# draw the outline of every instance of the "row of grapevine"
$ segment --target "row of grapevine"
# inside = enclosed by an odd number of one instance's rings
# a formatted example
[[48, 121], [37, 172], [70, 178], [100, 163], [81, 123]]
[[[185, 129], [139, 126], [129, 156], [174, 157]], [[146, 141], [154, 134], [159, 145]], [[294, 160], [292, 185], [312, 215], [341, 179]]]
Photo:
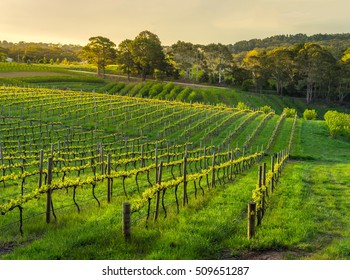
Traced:
[[[14, 209], [19, 209], [21, 217], [25, 215], [29, 218], [47, 207], [52, 210], [68, 206], [68, 199], [80, 212], [81, 201], [91, 199], [99, 204], [107, 198], [123, 196], [133, 201], [133, 212], [138, 212], [142, 215], [149, 212], [148, 202], [160, 192], [165, 193], [166, 189], [175, 188], [179, 184], [193, 184], [195, 189], [204, 192], [203, 186], [213, 186], [217, 180], [225, 180], [230, 178], [229, 174], [237, 173], [261, 158], [265, 151], [250, 152], [231, 148], [240, 146], [235, 140], [237, 135], [248, 127], [257, 116], [261, 116], [265, 123], [272, 115], [246, 110], [240, 110], [219, 106], [209, 106], [201, 104], [190, 104], [88, 93], [42, 89], [3, 87], [0, 91], [0, 120], [2, 124], [0, 138], [0, 212], [6, 217], [1, 220], [0, 227], [17, 218]], [[40, 197], [49, 193], [51, 203], [48, 207]], [[251, 133], [253, 139], [264, 125], [260, 121], [260, 125]], [[162, 165], [162, 181], [156, 178]], [[172, 201], [171, 195], [163, 198], [164, 203]], [[183, 189], [179, 194], [187, 196]], [[106, 194], [106, 180], [108, 189]]]

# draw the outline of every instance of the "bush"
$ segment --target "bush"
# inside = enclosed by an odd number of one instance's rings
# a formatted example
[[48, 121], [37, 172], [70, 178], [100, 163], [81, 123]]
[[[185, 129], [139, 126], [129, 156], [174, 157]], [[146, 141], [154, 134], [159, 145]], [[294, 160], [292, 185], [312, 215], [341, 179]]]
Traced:
[[317, 116], [317, 112], [313, 109], [312, 110], [308, 109], [305, 109], [304, 113], [303, 114], [304, 119], [307, 120], [315, 120]]
[[165, 99], [168, 100], [174, 100], [179, 93], [183, 90], [183, 87], [179, 85], [175, 86], [170, 92], [170, 93], [165, 96]]
[[249, 106], [245, 104], [245, 103], [240, 101], [239, 103], [238, 101], [237, 107], [238, 109], [243, 110], [248, 110], [249, 108]]
[[330, 133], [332, 137], [335, 137], [339, 135], [342, 135], [347, 137], [350, 138], [350, 114], [340, 113], [336, 111], [327, 111], [327, 112], [324, 116], [324, 118], [329, 129]]
[[149, 96], [154, 98], [155, 97], [163, 90], [163, 87], [164, 85], [160, 83], [157, 83], [153, 84], [149, 91]]
[[178, 101], [182, 101], [185, 102], [192, 91], [192, 89], [187, 87], [181, 91], [176, 97], [175, 99]]
[[248, 79], [243, 81], [241, 86], [243, 91], [250, 91], [248, 90], [254, 86], [252, 79]]
[[264, 112], [266, 114], [270, 113], [272, 110], [270, 106], [266, 105], [260, 108], [260, 110]]
[[191, 95], [190, 93], [187, 99], [187, 101], [192, 102], [203, 102], [203, 97], [201, 93], [200, 92], [192, 91]]
[[294, 118], [297, 113], [296, 114], [296, 109], [292, 108], [285, 107], [283, 111], [285, 112], [287, 118]]

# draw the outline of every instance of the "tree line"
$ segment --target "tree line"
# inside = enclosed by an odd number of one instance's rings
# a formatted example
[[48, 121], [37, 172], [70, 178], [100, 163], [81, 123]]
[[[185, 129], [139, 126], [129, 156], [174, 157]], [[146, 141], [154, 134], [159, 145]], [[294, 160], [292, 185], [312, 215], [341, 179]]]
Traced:
[[330, 49], [315, 43], [302, 43], [289, 46], [284, 46], [269, 48], [257, 48], [241, 53], [240, 59], [234, 56], [227, 45], [220, 44], [198, 45], [187, 42], [180, 41], [170, 46], [162, 47], [161, 42], [157, 35], [147, 31], [143, 31], [133, 39], [127, 39], [121, 42], [118, 46], [107, 38], [99, 36], [90, 38], [90, 43], [83, 48], [82, 57], [97, 66], [98, 74], [105, 73], [106, 65], [115, 63], [119, 65], [121, 71], [128, 75], [140, 75], [144, 81], [148, 75], [158, 79], [180, 79], [191, 82], [232, 85], [259, 92], [266, 90], [275, 90], [277, 95], [305, 96], [308, 104], [316, 98], [331, 101], [345, 102], [350, 94], [350, 47], [342, 51], [338, 59], [332, 54]]
[[13, 61], [20, 63], [45, 63], [43, 64], [52, 63], [50, 64], [66, 62], [67, 63], [81, 60], [79, 56], [81, 52], [82, 47], [80, 45], [64, 44], [39, 43], [27, 42], [22, 41], [17, 43], [7, 42], [6, 40], [0, 41], [0, 61], [5, 61], [8, 57], [13, 59]]
[[159, 36], [149, 31], [142, 31], [133, 39], [125, 39], [117, 45], [109, 39], [101, 36], [91, 37], [88, 44], [84, 47], [73, 45], [37, 44], [20, 42], [15, 44], [0, 41], [0, 54], [3, 53], [2, 57], [9, 56], [20, 62], [58, 63], [64, 60], [69, 61], [89, 62], [96, 65], [98, 74], [105, 74], [107, 65], [116, 65], [120, 74], [141, 76], [144, 81], [148, 76], [160, 80], [167, 79], [198, 83], [216, 84], [239, 87], [243, 89], [262, 93], [266, 91], [275, 91], [277, 95], [305, 96], [308, 104], [317, 98], [328, 101], [347, 102], [350, 98], [350, 34], [317, 34], [309, 37], [303, 34], [289, 35], [279, 35], [264, 39], [254, 39], [247, 41], [240, 41], [233, 45], [213, 44], [204, 45], [187, 42], [179, 41], [169, 46], [162, 46]]

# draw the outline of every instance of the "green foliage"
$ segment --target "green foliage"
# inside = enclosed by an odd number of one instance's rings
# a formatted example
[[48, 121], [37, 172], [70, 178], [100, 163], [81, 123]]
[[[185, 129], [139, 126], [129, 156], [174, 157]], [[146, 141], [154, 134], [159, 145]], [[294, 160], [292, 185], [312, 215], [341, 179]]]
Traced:
[[140, 90], [142, 90], [144, 87], [146, 91], [148, 87], [145, 84], [141, 83], [137, 83], [139, 84], [135, 84], [135, 86], [128, 92], [128, 96], [135, 96], [139, 94]]
[[152, 82], [148, 82], [143, 84], [142, 85], [142, 86], [140, 90], [138, 92], [137, 96], [142, 97], [148, 97], [150, 92], [150, 90], [153, 85], [153, 83]]
[[240, 101], [239, 103], [238, 101], [237, 108], [241, 110], [245, 110], [249, 109], [249, 106], [244, 103], [245, 102]]
[[89, 38], [89, 42], [83, 49], [82, 55], [88, 62], [93, 64], [97, 66], [97, 74], [101, 74], [101, 72], [105, 75], [105, 69], [108, 64], [113, 64], [116, 57], [115, 43], [107, 38], [100, 36], [96, 36], [98, 37], [93, 37]]
[[243, 91], [249, 91], [250, 88], [253, 87], [254, 84], [253, 83], [252, 79], [248, 79], [243, 81], [241, 86]]
[[287, 118], [294, 118], [297, 113], [295, 108], [291, 108], [285, 107], [283, 111], [285, 112]]
[[187, 87], [181, 91], [176, 97], [175, 99], [178, 101], [186, 101], [189, 95], [192, 91], [192, 89], [188, 87]]
[[324, 118], [329, 129], [331, 136], [334, 137], [341, 135], [345, 136], [349, 138], [350, 138], [350, 114], [340, 113], [336, 111], [329, 111], [325, 114]]
[[120, 90], [119, 95], [127, 95], [128, 93], [135, 85], [134, 83], [130, 83], [128, 84]]
[[266, 114], [270, 113], [271, 111], [272, 113], [272, 110], [270, 106], [266, 105], [260, 108], [260, 110], [264, 112]]
[[188, 97], [187, 100], [189, 102], [203, 102], [203, 97], [201, 93], [200, 92], [192, 91]]
[[166, 95], [168, 95], [175, 86], [174, 83], [170, 82], [171, 83], [167, 83], [163, 88], [163, 89], [158, 96], [159, 99], [165, 99]]
[[172, 89], [171, 89], [170, 93], [165, 96], [166, 99], [169, 100], [175, 100], [175, 99], [179, 93], [183, 90], [183, 87], [179, 85], [176, 86]]
[[151, 97], [155, 97], [162, 92], [163, 88], [163, 84], [161, 83], [157, 83], [153, 84], [149, 91], [149, 96]]
[[166, 76], [166, 72], [158, 69], [155, 69], [154, 72], [153, 77], [154, 75], [155, 80], [160, 81], [161, 81], [165, 80]]
[[306, 120], [315, 120], [317, 116], [317, 111], [316, 113], [315, 109], [309, 110], [311, 109], [306, 109], [303, 114], [303, 118]]

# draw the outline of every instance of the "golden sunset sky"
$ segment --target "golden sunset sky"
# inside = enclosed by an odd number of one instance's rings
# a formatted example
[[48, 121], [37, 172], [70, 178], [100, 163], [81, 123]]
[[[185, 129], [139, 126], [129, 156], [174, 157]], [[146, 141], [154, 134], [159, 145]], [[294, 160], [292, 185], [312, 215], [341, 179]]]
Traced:
[[202, 44], [215, 43], [232, 44], [241, 40], [270, 37], [274, 35], [304, 33], [308, 35], [320, 33], [350, 33], [350, 0], [214, 0], [150, 0], [146, 1], [134, 0], [1, 0], [0, 31], [0, 40], [35, 42], [69, 43], [84, 45], [88, 43], [88, 38], [94, 36], [105, 36], [117, 44], [126, 38], [133, 39], [141, 31], [148, 30], [158, 35], [163, 45], [169, 45], [179, 40]]

